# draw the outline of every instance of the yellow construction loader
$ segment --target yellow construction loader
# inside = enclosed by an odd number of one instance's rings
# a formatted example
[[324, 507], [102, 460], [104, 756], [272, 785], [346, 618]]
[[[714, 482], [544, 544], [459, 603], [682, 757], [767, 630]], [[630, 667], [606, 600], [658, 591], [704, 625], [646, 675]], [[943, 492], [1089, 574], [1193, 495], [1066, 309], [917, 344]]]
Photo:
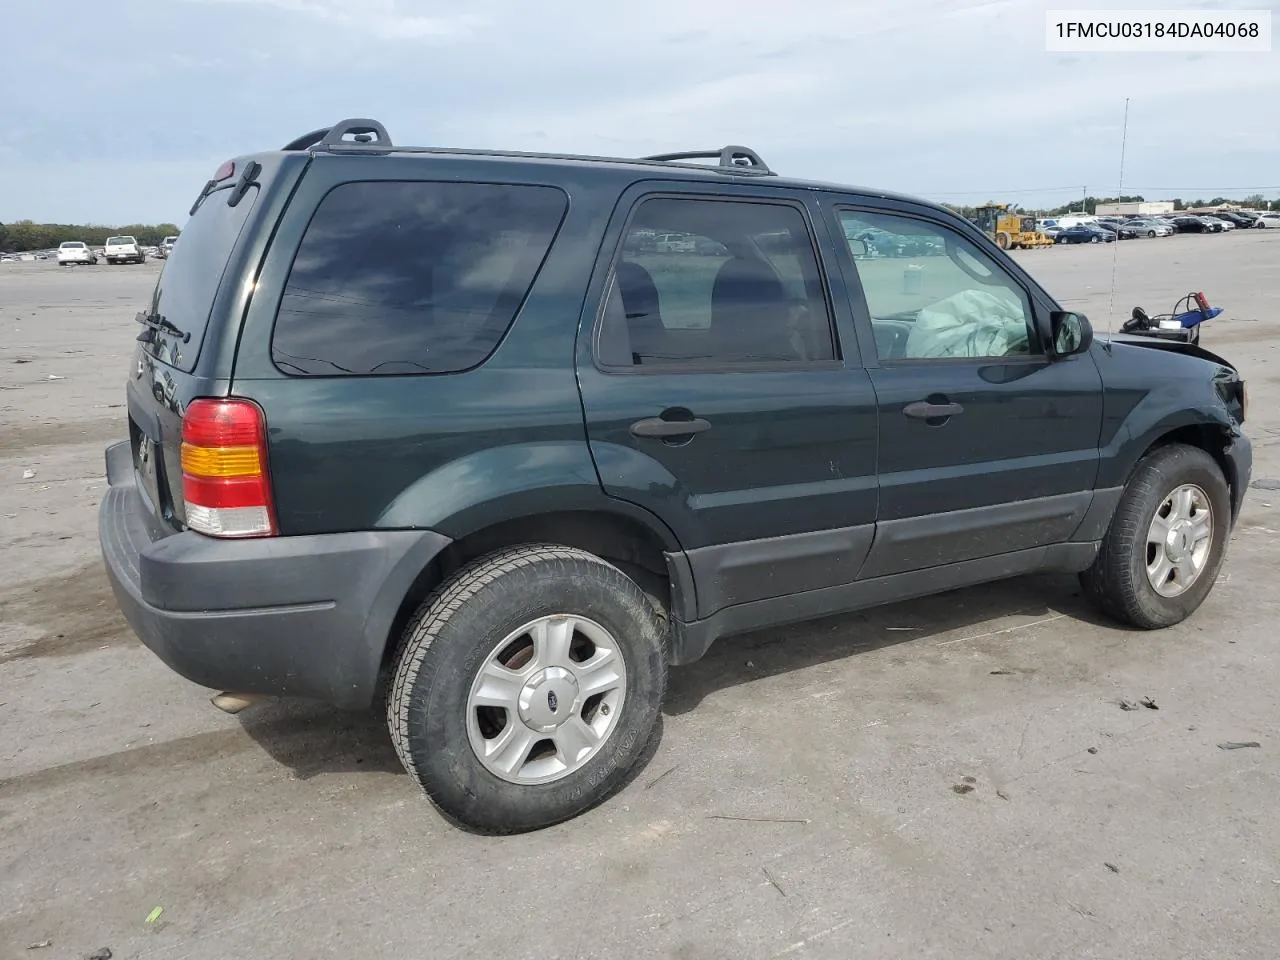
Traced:
[[1001, 249], [1035, 248], [1053, 245], [1054, 241], [1044, 234], [1036, 230], [1034, 217], [1022, 216], [1009, 212], [1009, 204], [990, 204], [977, 207], [975, 219], [980, 228], [992, 238]]

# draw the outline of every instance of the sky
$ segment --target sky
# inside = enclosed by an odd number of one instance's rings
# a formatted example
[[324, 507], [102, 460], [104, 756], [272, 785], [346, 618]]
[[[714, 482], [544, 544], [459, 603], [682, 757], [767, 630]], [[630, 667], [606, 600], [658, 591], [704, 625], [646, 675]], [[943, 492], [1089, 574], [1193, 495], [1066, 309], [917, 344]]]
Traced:
[[[0, 0], [0, 42], [7, 78], [0, 90], [0, 222], [181, 223], [197, 191], [223, 159], [282, 145], [300, 134], [350, 116], [376, 117], [400, 143], [631, 156], [736, 143], [752, 146], [781, 174], [880, 188], [951, 202], [1007, 202], [1040, 208], [1118, 191], [1126, 97], [1129, 101], [1123, 191], [1157, 199], [1280, 194], [1280, 43], [1271, 53], [1177, 54], [1053, 54], [1045, 52], [1045, 10], [1070, 5], [1019, 0], [612, 0], [118, 0], [69, 6], [42, 0]], [[1250, 0], [1229, 5], [1270, 10], [1280, 24], [1280, 0]], [[1218, 9], [1225, 3], [1166, 0], [1158, 6]], [[1152, 6], [1091, 0], [1088, 8]]]

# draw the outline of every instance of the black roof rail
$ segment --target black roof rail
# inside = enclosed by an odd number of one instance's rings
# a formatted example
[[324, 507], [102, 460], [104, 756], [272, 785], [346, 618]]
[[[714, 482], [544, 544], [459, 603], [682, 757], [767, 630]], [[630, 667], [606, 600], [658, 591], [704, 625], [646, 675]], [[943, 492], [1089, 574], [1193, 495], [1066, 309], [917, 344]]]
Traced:
[[327, 151], [362, 150], [382, 151], [392, 149], [392, 141], [385, 127], [376, 120], [361, 118], [344, 119], [328, 128], [322, 128], [305, 134], [286, 145], [284, 151], [300, 151], [318, 147]]
[[718, 159], [718, 167], [730, 172], [738, 172], [762, 175], [773, 175], [773, 171], [766, 164], [757, 152], [748, 147], [737, 145], [729, 145], [717, 150], [687, 151], [654, 155], [641, 158], [648, 161], [679, 161], [701, 159]]

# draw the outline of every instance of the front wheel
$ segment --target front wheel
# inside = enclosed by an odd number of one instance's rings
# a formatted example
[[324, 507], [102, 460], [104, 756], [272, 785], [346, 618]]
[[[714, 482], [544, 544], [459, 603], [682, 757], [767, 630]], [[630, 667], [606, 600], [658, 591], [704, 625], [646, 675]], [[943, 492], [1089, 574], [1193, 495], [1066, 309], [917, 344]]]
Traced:
[[1140, 461], [1125, 489], [1093, 565], [1080, 576], [1085, 593], [1105, 612], [1121, 622], [1143, 629], [1158, 629], [1179, 623], [1197, 610], [1212, 589], [1223, 560], [1232, 520], [1230, 490], [1216, 461], [1202, 449], [1173, 443], [1155, 450]]
[[389, 728], [400, 760], [436, 806], [455, 822], [486, 833], [513, 833], [545, 827], [574, 817], [607, 798], [624, 783], [655, 733], [666, 680], [666, 624], [648, 597], [633, 580], [604, 560], [579, 549], [539, 544], [513, 548], [484, 557], [454, 575], [423, 603], [405, 631], [395, 661], [395, 674], [387, 705]]

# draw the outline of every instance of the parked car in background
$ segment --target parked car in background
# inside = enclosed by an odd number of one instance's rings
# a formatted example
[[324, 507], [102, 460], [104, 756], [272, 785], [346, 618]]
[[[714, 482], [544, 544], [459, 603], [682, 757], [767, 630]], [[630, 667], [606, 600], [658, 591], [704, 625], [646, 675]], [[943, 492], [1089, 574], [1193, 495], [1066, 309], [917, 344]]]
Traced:
[[110, 265], [125, 263], [135, 263], [140, 264], [145, 262], [146, 254], [135, 238], [131, 236], [116, 236], [107, 238], [104, 248], [105, 261]]
[[1206, 217], [1221, 224], [1224, 230], [1228, 231], [1236, 229], [1237, 225], [1234, 221], [1221, 214], [1211, 214]]
[[1223, 222], [1214, 217], [1207, 215], [1197, 215], [1197, 218], [1204, 224], [1206, 232], [1216, 233], [1225, 232], [1225, 226]]
[[1154, 219], [1135, 219], [1123, 223], [1117, 232], [1120, 239], [1131, 239], [1145, 237], [1150, 238], [1170, 236], [1174, 233], [1174, 228], [1166, 224], [1159, 222]]
[[1264, 228], [1273, 229], [1280, 228], [1280, 212], [1267, 212], [1258, 216], [1253, 225], [1256, 228]]
[[1062, 230], [1055, 238], [1055, 243], [1088, 243], [1111, 242], [1115, 241], [1117, 237], [1116, 233], [1091, 223], [1083, 223]]
[[1221, 219], [1231, 222], [1238, 228], [1247, 228], [1252, 226], [1254, 221], [1254, 217], [1235, 211], [1226, 211], [1216, 215]]
[[1173, 226], [1176, 233], [1203, 233], [1208, 232], [1208, 228], [1200, 217], [1193, 215], [1182, 214], [1172, 218]]
[[97, 263], [97, 255], [82, 241], [68, 241], [61, 243], [55, 255], [59, 266], [66, 266], [79, 264], [88, 265]]

